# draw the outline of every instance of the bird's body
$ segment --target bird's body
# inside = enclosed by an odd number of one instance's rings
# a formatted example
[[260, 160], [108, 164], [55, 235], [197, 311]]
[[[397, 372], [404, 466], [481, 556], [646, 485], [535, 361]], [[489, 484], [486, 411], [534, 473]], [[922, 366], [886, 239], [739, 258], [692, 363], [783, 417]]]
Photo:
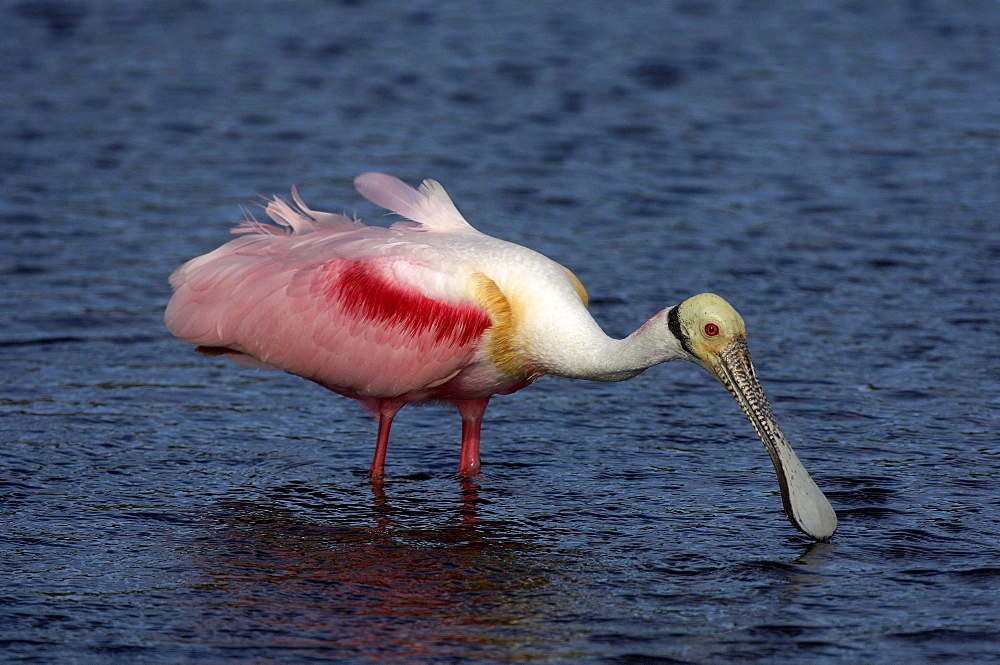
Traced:
[[[249, 220], [234, 230], [242, 236], [177, 268], [170, 281], [176, 291], [167, 308], [166, 322], [172, 333], [209, 354], [224, 354], [239, 363], [286, 370], [356, 400], [379, 418], [379, 434], [371, 476], [382, 476], [390, 425], [398, 409], [409, 403], [436, 401], [455, 403], [463, 419], [460, 474], [478, 473], [480, 419], [491, 396], [519, 390], [545, 374], [604, 381], [627, 380], [652, 365], [682, 357], [700, 363], [726, 385], [714, 366], [714, 350], [702, 359], [700, 342], [684, 331], [702, 325], [703, 309], [737, 341], [743, 339], [742, 318], [718, 296], [697, 296], [677, 307], [660, 311], [628, 338], [616, 341], [605, 334], [586, 309], [587, 294], [571, 271], [533, 250], [480, 233], [466, 222], [438, 182], [426, 180], [418, 192], [392, 176], [370, 173], [358, 177], [354, 183], [365, 197], [407, 219], [387, 228], [367, 226], [348, 217], [309, 210], [294, 191], [292, 203], [274, 198], [265, 209], [277, 226]], [[781, 479], [781, 461], [766, 438], [771, 426], [754, 420], [752, 406], [740, 401], [770, 451]], [[793, 521], [786, 483], [781, 481], [786, 510]], [[746, 355], [751, 380], [757, 383]]]

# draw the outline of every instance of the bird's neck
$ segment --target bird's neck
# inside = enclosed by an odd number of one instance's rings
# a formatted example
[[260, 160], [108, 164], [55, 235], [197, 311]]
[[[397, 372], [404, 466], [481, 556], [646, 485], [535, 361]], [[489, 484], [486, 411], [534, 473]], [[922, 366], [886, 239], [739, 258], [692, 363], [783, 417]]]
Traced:
[[547, 373], [572, 378], [612, 382], [630, 379], [651, 366], [682, 357], [683, 353], [679, 342], [669, 330], [666, 317], [669, 310], [663, 310], [655, 315], [625, 339], [614, 339], [605, 334], [595, 322], [591, 329], [574, 341], [569, 353], [560, 354], [547, 369]]

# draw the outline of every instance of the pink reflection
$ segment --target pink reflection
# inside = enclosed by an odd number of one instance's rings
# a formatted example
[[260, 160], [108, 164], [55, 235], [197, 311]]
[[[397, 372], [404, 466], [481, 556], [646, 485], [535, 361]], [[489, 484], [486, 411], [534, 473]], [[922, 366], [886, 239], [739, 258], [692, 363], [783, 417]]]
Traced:
[[[440, 528], [407, 528], [403, 517], [394, 517], [390, 491], [382, 484], [372, 484], [373, 500], [369, 506], [343, 504], [335, 515], [298, 511], [245, 502], [226, 505], [201, 544], [198, 564], [208, 578], [198, 589], [206, 595], [212, 631], [227, 645], [315, 650], [325, 656], [378, 656], [381, 660], [482, 655], [487, 648], [493, 654], [509, 640], [523, 649], [526, 636], [513, 626], [530, 614], [520, 591], [545, 585], [544, 573], [529, 564], [529, 545], [513, 542], [501, 526], [490, 529], [477, 515], [478, 485], [465, 478], [458, 510], [461, 522], [454, 525], [454, 514], [440, 518], [451, 523]], [[365, 512], [372, 526], [363, 526]], [[412, 521], [426, 521], [426, 516], [416, 516]], [[352, 526], [329, 525], [338, 521]]]

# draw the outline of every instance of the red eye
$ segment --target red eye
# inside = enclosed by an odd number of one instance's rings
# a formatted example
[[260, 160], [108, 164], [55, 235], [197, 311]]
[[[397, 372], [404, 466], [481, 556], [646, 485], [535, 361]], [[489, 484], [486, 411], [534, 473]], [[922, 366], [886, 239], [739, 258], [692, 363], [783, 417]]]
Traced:
[[704, 326], [704, 331], [707, 336], [712, 337], [717, 336], [720, 331], [719, 326], [713, 323], [709, 323]]

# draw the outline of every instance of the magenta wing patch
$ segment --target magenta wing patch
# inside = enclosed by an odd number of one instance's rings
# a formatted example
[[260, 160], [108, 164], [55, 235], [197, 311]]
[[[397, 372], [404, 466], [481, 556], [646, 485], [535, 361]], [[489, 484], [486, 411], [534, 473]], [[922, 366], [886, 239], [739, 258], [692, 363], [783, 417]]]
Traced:
[[328, 300], [336, 303], [344, 314], [374, 326], [391, 328], [406, 336], [425, 338], [425, 342], [452, 347], [460, 347], [472, 344], [491, 324], [489, 316], [475, 305], [446, 303], [432, 299], [405, 285], [389, 282], [370, 264], [360, 261], [339, 261], [331, 264], [324, 278], [326, 282], [324, 294]]

